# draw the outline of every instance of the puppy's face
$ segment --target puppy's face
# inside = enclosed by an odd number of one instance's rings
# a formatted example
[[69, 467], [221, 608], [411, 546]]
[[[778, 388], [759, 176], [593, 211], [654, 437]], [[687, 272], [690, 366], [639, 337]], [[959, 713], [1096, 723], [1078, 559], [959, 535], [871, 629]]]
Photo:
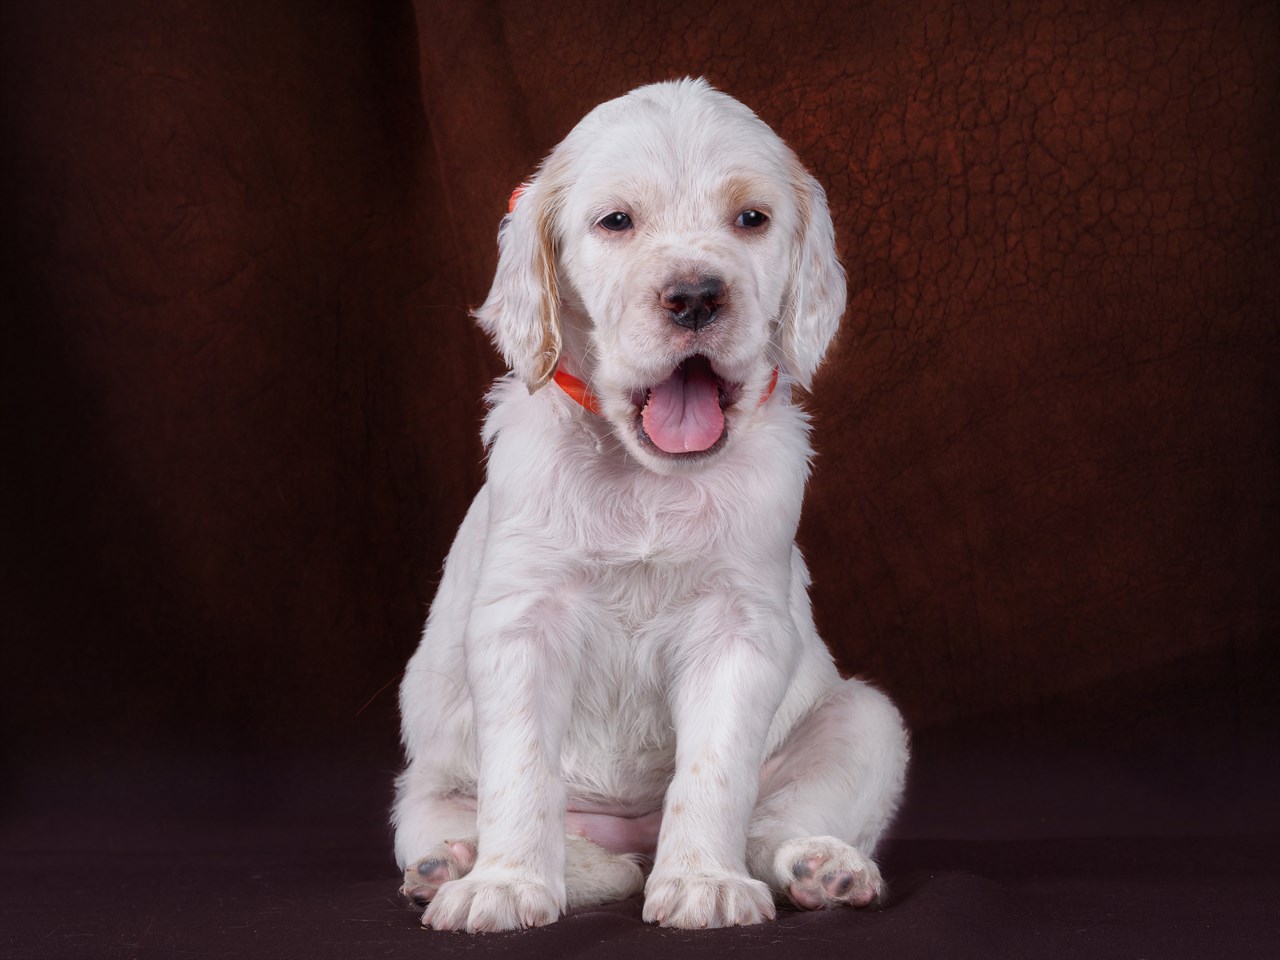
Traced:
[[[806, 384], [836, 326], [844, 303], [844, 287], [822, 192], [781, 140], [743, 105], [697, 81], [646, 87], [596, 109], [556, 148], [515, 210], [504, 236], [503, 259], [519, 232], [522, 213], [532, 220], [536, 263], [528, 285], [545, 288], [538, 304], [544, 367], [553, 354], [589, 383], [616, 435], [638, 461], [662, 473], [697, 467], [726, 449], [766, 395], [777, 370]], [[477, 314], [514, 361], [502, 338], [513, 298], [500, 265], [494, 293]], [[550, 371], [526, 369], [531, 384]]]
[[753, 118], [721, 113], [702, 120], [669, 116], [653, 110], [623, 109], [605, 122], [591, 124], [573, 164], [584, 172], [568, 185], [558, 221], [566, 314], [566, 347], [581, 363], [619, 437], [642, 462], [661, 468], [701, 461], [725, 448], [738, 418], [753, 410], [763, 396], [778, 360], [770, 338], [785, 295], [787, 249], [796, 234], [798, 211], [777, 138]]

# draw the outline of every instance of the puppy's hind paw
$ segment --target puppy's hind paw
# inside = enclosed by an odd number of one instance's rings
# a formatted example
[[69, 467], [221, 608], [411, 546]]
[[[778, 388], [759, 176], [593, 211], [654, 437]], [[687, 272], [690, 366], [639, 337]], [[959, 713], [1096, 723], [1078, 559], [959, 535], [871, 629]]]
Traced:
[[400, 892], [412, 905], [421, 908], [433, 900], [440, 887], [447, 882], [461, 878], [471, 871], [476, 859], [477, 844], [474, 837], [461, 840], [444, 841], [436, 852], [411, 864], [406, 868]]
[[776, 867], [788, 896], [796, 906], [808, 910], [831, 909], [844, 906], [867, 907], [881, 900], [884, 890], [883, 881], [876, 864], [855, 848], [833, 837], [813, 837], [789, 841], [780, 847], [775, 859]]

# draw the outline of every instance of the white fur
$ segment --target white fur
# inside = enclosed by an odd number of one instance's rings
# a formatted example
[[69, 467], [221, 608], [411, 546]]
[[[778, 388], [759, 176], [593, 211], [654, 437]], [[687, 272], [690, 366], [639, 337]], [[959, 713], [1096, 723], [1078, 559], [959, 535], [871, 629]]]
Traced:
[[[900, 798], [908, 753], [901, 717], [885, 696], [859, 681], [841, 679], [812, 622], [806, 569], [794, 542], [810, 454], [806, 416], [790, 401], [790, 382], [808, 383], [838, 325], [846, 296], [823, 192], [778, 137], [742, 104], [696, 80], [643, 87], [590, 113], [550, 155], [504, 225], [495, 287], [476, 315], [514, 369], [490, 394], [488, 479], [459, 530], [419, 646], [400, 690], [407, 765], [395, 803], [396, 853], [409, 893], [431, 901], [423, 922], [445, 929], [492, 930], [551, 922], [567, 907], [639, 893], [641, 875], [625, 852], [646, 853], [645, 825], [662, 820], [645, 902], [645, 919], [679, 927], [754, 923], [772, 916], [774, 895], [807, 907], [862, 904], [880, 895], [880, 878], [870, 857]], [[727, 411], [725, 442], [705, 454], [668, 455], [647, 444], [637, 427], [637, 398], [695, 352], [741, 390]], [[722, 278], [729, 293], [713, 324], [696, 332], [676, 326], [656, 300], [671, 277], [710, 274]], [[604, 415], [587, 413], [547, 379], [557, 363], [592, 385]], [[750, 232], [734, 223], [745, 208], [766, 211], [768, 226]], [[598, 222], [614, 210], [631, 215], [632, 230], [611, 234]], [[775, 366], [782, 385], [761, 404]]]

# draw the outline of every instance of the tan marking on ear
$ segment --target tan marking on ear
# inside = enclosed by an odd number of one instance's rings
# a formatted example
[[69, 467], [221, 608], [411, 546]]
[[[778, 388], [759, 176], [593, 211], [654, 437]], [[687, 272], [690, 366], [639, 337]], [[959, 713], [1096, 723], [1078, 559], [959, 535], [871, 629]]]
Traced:
[[796, 202], [796, 228], [792, 266], [794, 287], [789, 291], [779, 330], [785, 357], [795, 368], [790, 371], [798, 386], [807, 391], [811, 389], [813, 375], [839, 332], [839, 322], [845, 305], [844, 274], [830, 244], [821, 241], [833, 239], [826, 209], [821, 185], [795, 160], [788, 177]]
[[535, 216], [537, 237], [536, 270], [540, 279], [542, 336], [537, 361], [532, 369], [528, 387], [531, 394], [549, 382], [557, 367], [562, 347], [557, 269], [558, 253], [553, 224], [555, 207], [559, 199], [554, 186], [539, 192], [539, 201]]
[[[788, 184], [796, 204], [796, 223], [794, 228], [792, 245], [794, 250], [799, 251], [803, 249], [804, 241], [810, 226], [811, 206], [806, 172], [797, 162], [790, 165], [790, 176]], [[797, 320], [796, 290], [792, 286], [786, 293], [776, 332], [782, 341], [784, 352], [789, 355], [790, 351], [786, 344], [791, 334], [791, 328]], [[793, 272], [800, 265], [798, 261], [792, 265]]]

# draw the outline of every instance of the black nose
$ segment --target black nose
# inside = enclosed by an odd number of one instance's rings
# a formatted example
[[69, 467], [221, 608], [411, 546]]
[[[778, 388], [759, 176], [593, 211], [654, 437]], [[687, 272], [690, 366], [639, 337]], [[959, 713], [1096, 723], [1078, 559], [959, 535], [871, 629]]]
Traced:
[[718, 308], [725, 302], [724, 283], [717, 277], [703, 277], [690, 282], [679, 281], [670, 285], [662, 291], [660, 299], [662, 305], [671, 315], [673, 322], [679, 326], [696, 331], [715, 322]]

